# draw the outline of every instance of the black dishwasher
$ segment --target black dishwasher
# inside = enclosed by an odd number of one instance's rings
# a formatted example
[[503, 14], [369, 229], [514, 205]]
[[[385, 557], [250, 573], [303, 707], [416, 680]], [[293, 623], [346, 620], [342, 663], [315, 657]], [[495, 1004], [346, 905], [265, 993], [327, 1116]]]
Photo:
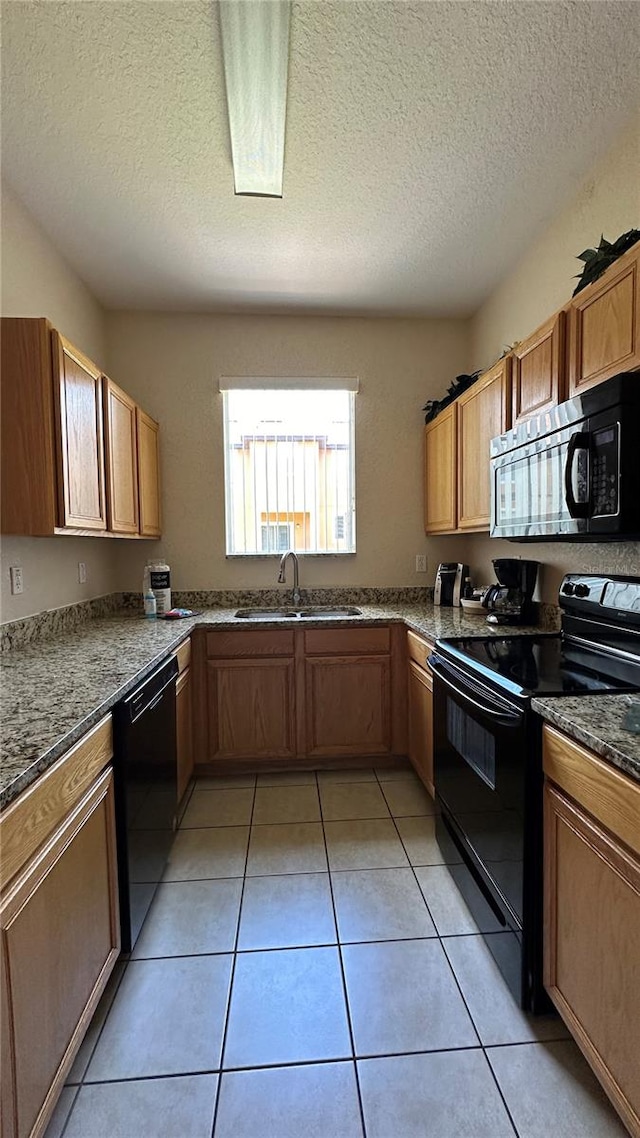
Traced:
[[157, 669], [125, 699], [114, 708], [114, 763], [122, 951], [126, 953], [132, 950], [163, 874], [176, 826], [177, 798], [176, 697], [177, 661], [173, 657]]

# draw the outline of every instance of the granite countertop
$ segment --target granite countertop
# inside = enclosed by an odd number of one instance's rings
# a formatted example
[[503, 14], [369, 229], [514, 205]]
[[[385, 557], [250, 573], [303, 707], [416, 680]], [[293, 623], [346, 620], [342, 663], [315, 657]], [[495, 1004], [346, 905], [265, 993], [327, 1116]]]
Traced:
[[533, 699], [532, 706], [543, 718], [640, 782], [640, 734], [631, 733], [622, 726], [631, 702], [640, 696], [603, 694], [584, 696], [566, 696]]
[[[0, 811], [12, 801], [130, 691], [198, 627], [252, 628], [297, 627], [302, 623], [297, 619], [250, 621], [235, 618], [235, 607], [209, 609], [194, 617], [176, 622], [148, 621], [138, 615], [121, 614], [90, 620], [75, 630], [55, 638], [33, 642], [2, 654], [2, 738], [0, 750]], [[503, 627], [488, 625], [483, 615], [466, 614], [460, 609], [440, 608], [428, 603], [401, 605], [359, 604], [362, 616], [304, 621], [304, 627], [351, 626], [361, 624], [401, 622], [431, 640], [447, 637], [482, 637], [505, 634]], [[584, 739], [592, 748], [640, 779], [640, 771], [633, 756], [639, 753], [636, 736], [628, 735], [619, 749], [597, 737]], [[542, 628], [510, 626], [509, 635], [541, 633]], [[541, 699], [539, 709], [548, 719], [547, 706], [553, 701]], [[580, 722], [584, 721], [583, 706], [596, 700], [580, 700]], [[574, 734], [569, 722], [557, 725]], [[618, 700], [622, 697], [603, 697], [598, 700]], [[561, 698], [558, 703], [578, 703]], [[598, 750], [597, 742], [608, 751]]]

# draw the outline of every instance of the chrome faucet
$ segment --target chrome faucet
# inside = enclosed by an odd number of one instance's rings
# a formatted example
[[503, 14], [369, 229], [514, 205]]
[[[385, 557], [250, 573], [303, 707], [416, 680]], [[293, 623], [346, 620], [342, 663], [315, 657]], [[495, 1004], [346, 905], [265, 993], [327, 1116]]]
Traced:
[[301, 601], [299, 586], [299, 565], [298, 558], [295, 552], [289, 550], [281, 557], [278, 579], [278, 583], [286, 583], [286, 562], [290, 556], [293, 560], [294, 569], [293, 584], [293, 604], [297, 606], [300, 605]]

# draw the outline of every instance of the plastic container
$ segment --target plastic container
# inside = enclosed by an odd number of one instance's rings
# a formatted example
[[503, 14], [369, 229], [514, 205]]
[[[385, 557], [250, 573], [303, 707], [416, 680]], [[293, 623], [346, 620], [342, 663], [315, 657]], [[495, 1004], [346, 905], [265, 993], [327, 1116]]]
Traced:
[[486, 613], [487, 611], [480, 600], [468, 598], [461, 598], [461, 606], [465, 611], [479, 613]]
[[157, 615], [157, 609], [156, 598], [154, 593], [150, 586], [148, 586], [144, 594], [144, 613], [146, 618], [155, 620]]
[[155, 596], [157, 616], [169, 611], [172, 608], [169, 565], [161, 561], [148, 562], [144, 572], [144, 592], [146, 596], [147, 584]]

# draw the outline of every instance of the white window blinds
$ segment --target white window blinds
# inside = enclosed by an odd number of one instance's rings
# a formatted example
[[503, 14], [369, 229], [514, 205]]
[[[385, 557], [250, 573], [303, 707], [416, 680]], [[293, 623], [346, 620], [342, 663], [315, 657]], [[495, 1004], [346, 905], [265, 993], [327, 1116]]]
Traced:
[[356, 379], [335, 379], [310, 380], [244, 379], [220, 380], [224, 409], [226, 536], [226, 555], [253, 555], [280, 554], [288, 549], [307, 554], [355, 553], [355, 478], [354, 430]]

